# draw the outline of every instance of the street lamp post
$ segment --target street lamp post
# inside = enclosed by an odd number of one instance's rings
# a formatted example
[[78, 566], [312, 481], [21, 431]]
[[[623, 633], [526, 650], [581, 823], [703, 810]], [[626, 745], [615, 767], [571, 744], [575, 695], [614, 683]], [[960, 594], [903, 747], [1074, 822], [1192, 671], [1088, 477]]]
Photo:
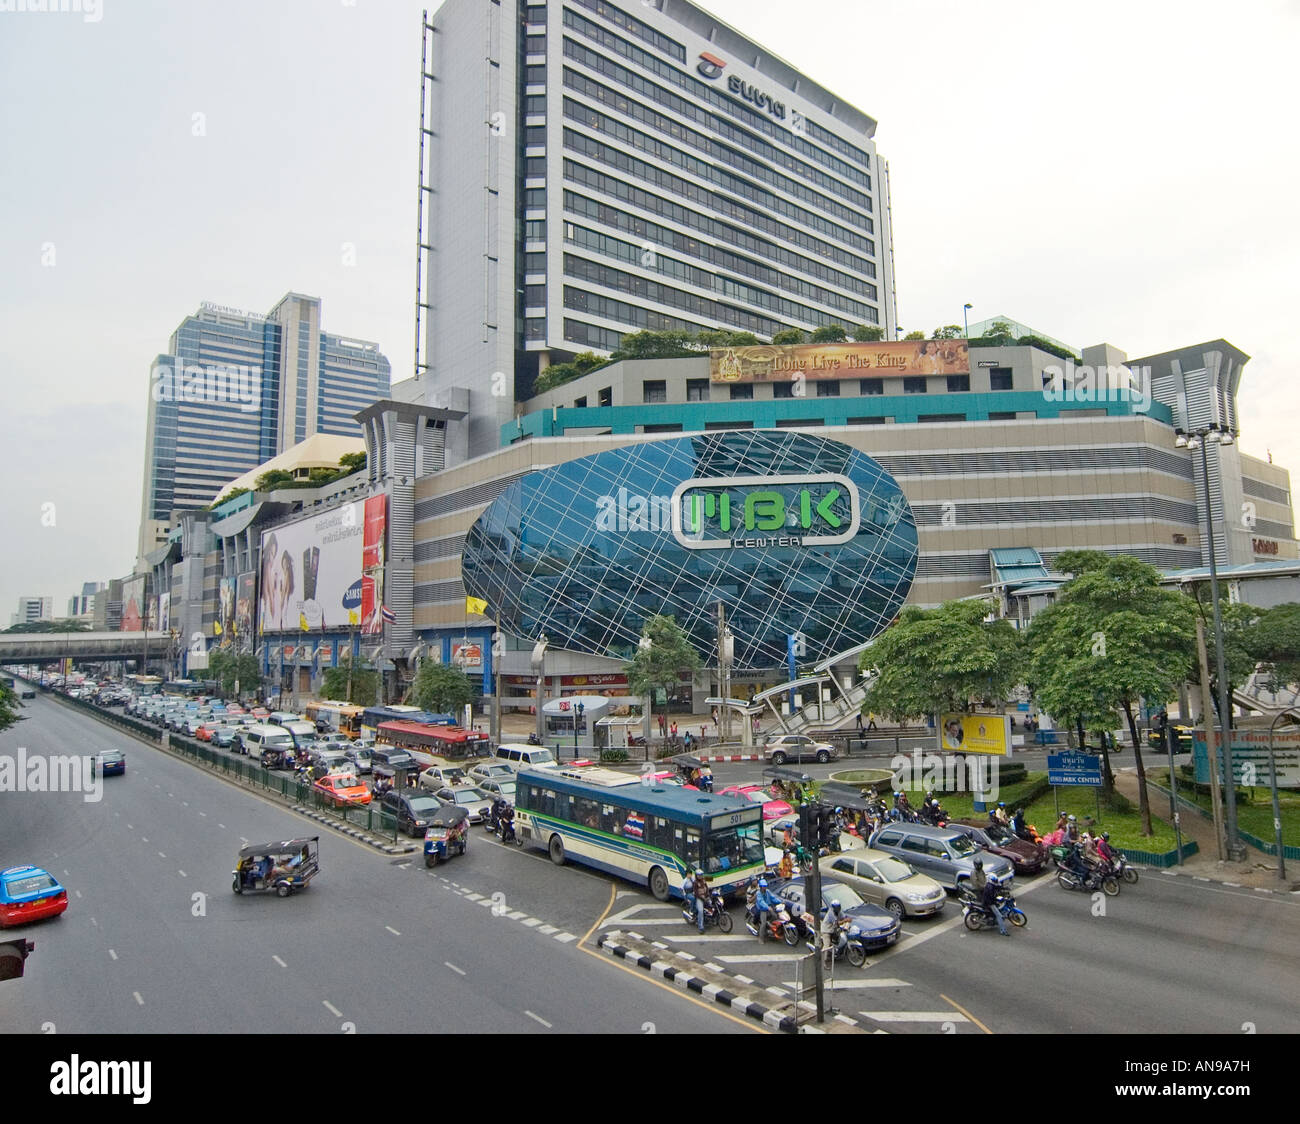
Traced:
[[574, 711], [574, 753], [575, 761], [578, 757], [579, 751], [579, 729], [582, 722], [585, 709], [585, 705], [580, 701], [575, 704]]
[[[1208, 444], [1232, 445], [1235, 435], [1230, 427], [1215, 423], [1192, 430], [1176, 429], [1175, 446], [1201, 450], [1206, 508], [1206, 526], [1210, 573], [1219, 696], [1220, 745], [1224, 762], [1225, 802], [1225, 842], [1228, 861], [1245, 861], [1245, 848], [1238, 837], [1235, 778], [1229, 732], [1231, 712], [1226, 670], [1213, 521], [1213, 514], [1208, 475]], [[1207, 739], [1210, 717], [1207, 713]]]
[[970, 303], [964, 303], [963, 316], [964, 335], [969, 338], [969, 330], [967, 312], [974, 306]]
[[1285, 854], [1279, 803], [1278, 782], [1274, 752], [1274, 734], [1279, 721], [1285, 718], [1296, 719], [1300, 716], [1295, 711], [1284, 710], [1275, 717], [1270, 726], [1269, 733], [1269, 765], [1273, 820], [1279, 863], [1279, 879], [1286, 881]]

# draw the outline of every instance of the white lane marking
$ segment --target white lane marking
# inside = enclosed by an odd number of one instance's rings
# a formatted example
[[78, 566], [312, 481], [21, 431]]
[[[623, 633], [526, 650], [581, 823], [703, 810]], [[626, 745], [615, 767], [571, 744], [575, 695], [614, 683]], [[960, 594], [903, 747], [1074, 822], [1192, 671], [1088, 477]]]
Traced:
[[109, 949], [108, 952], [109, 955], [112, 960], [117, 961], [118, 957], [114, 949]]
[[170, 792], [168, 794], [169, 797], [174, 798], [174, 794]]
[[548, 1029], [553, 1028], [553, 1024], [542, 1018], [536, 1014], [528, 1010], [525, 1010], [525, 1014]]
[[468, 974], [464, 970], [455, 965], [450, 962], [444, 962], [445, 966], [462, 976], [466, 976]]
[[149, 842], [148, 838], [142, 836], [142, 842], [147, 843]]
[[164, 852], [159, 851], [158, 853], [159, 857], [165, 858], [167, 857]]
[[183, 806], [189, 807], [189, 802], [187, 801], [182, 801]]
[[218, 826], [222, 829], [226, 829], [226, 825], [222, 824], [224, 823], [219, 823]]
[[557, 927], [547, 924], [541, 926], [537, 931], [544, 935], [550, 935], [558, 931]]
[[70, 876], [68, 870], [64, 868], [63, 873], [66, 876]]
[[1224, 882], [1223, 885], [1236, 888], [1241, 888], [1242, 884], [1229, 882]]
[[910, 1011], [861, 1011], [862, 1016], [883, 1022], [970, 1022], [966, 1015], [953, 1011], [927, 1012]]
[[207, 813], [200, 810], [199, 815], [202, 817], [207, 817]]
[[533, 917], [529, 917], [519, 922], [526, 927], [533, 928], [541, 925], [542, 923], [540, 919]]
[[178, 869], [178, 874], [182, 877], [187, 877], [187, 875], [185, 871]]
[[78, 890], [74, 890], [74, 894], [78, 899], [82, 898], [82, 893]]
[[566, 932], [562, 932], [554, 936], [554, 939], [562, 943], [567, 943], [577, 939], [576, 935]]
[[466, 893], [465, 896], [466, 900], [474, 901], [476, 902], [484, 899], [484, 895], [476, 893]]
[[796, 955], [792, 949], [788, 955], [758, 954], [732, 955], [722, 955], [717, 958], [725, 964], [783, 963], [788, 965]]
[[273, 954], [272, 957], [273, 961], [277, 963], [281, 968], [287, 968], [286, 962], [281, 959], [278, 955]]
[[390, 926], [385, 925], [385, 929], [391, 933], [395, 936], [400, 936], [401, 934], [399, 931]]
[[621, 891], [616, 894], [616, 899], [628, 897], [634, 897], [639, 896], [637, 892], [627, 890]]
[[638, 924], [655, 922], [642, 921], [641, 915], [650, 910], [667, 910], [674, 915], [673, 920], [680, 919], [680, 910], [672, 905], [664, 905], [657, 903], [642, 903], [626, 909], [606, 919], [605, 925], [610, 925], [636, 918]]
[[126, 826], [131, 830], [135, 830], [132, 824], [128, 823]]
[[142, 1006], [144, 1005], [144, 1001], [142, 997], [138, 991], [132, 993], [134, 998], [138, 1005]]
[[[680, 913], [676, 917], [659, 919], [649, 918], [636, 918], [635, 923], [638, 927], [649, 926], [676, 925], [682, 924]], [[605, 922], [601, 928], [606, 928], [619, 919], [614, 918]]]
[[323, 1005], [336, 1017], [341, 1017], [341, 1012], [328, 1001], [323, 1001]]
[[98, 925], [97, 921], [94, 917], [90, 917], [90, 921], [92, 925], [97, 927]]
[[[902, 987], [913, 986], [906, 981], [894, 978], [873, 978], [864, 980], [836, 981], [825, 986], [837, 990], [869, 988]], [[795, 981], [782, 981], [785, 986], [793, 989], [796, 985]]]
[[751, 936], [735, 934], [728, 935], [705, 933], [701, 934], [697, 932], [694, 936], [668, 936], [664, 939], [674, 943], [727, 942], [745, 942], [753, 945], [756, 939]]

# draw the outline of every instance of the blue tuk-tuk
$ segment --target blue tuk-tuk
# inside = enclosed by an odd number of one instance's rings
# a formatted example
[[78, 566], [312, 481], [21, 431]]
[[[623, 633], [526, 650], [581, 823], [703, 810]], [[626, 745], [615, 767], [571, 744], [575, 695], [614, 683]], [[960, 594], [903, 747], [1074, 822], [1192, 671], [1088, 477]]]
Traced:
[[306, 887], [318, 872], [318, 836], [247, 845], [240, 850], [238, 863], [233, 873], [232, 889], [237, 895], [249, 892], [275, 892], [281, 898]]
[[463, 806], [445, 805], [434, 812], [425, 834], [424, 850], [426, 866], [433, 867], [453, 854], [463, 855], [466, 849], [470, 819], [468, 811]]

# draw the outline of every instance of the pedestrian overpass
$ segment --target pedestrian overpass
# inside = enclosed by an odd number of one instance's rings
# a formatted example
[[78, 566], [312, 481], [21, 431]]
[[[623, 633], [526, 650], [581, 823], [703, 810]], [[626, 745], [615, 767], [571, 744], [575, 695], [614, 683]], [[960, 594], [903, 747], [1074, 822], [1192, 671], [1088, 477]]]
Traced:
[[158, 632], [115, 632], [76, 632], [0, 634], [0, 664], [48, 664], [67, 658], [92, 661], [139, 660], [147, 654], [158, 661], [167, 658], [172, 642], [170, 634]]

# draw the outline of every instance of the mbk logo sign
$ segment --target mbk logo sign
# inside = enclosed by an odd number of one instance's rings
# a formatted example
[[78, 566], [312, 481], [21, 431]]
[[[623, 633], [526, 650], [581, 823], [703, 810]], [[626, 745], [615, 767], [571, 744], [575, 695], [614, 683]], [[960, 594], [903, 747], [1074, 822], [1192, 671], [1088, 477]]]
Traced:
[[709, 80], [716, 80], [721, 76], [726, 65], [726, 61], [706, 52], [700, 54], [696, 69], [700, 75]]
[[671, 503], [672, 531], [678, 542], [691, 549], [723, 549], [731, 547], [803, 547], [847, 542], [857, 534], [861, 523], [861, 502], [856, 485], [845, 476], [834, 474], [808, 476], [762, 476], [690, 479], [676, 487]]

